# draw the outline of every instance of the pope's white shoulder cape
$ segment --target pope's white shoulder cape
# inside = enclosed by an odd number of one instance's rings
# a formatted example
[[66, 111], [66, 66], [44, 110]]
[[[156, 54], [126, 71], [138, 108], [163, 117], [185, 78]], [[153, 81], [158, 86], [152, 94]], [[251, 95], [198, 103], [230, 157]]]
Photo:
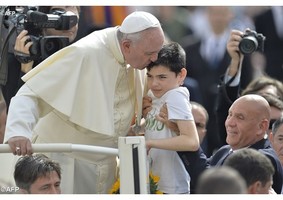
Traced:
[[68, 117], [70, 121], [89, 130], [103, 134], [110, 135], [114, 134], [113, 114], [115, 86], [121, 64], [125, 62], [116, 36], [117, 27], [94, 32], [75, 43], [57, 52], [42, 62], [22, 78], [33, 92], [55, 109]]

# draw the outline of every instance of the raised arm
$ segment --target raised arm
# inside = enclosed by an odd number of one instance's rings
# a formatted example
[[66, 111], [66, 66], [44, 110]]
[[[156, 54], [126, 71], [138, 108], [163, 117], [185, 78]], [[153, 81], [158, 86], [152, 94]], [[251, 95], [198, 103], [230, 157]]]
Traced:
[[240, 53], [239, 48], [239, 44], [242, 38], [243, 32], [236, 30], [232, 30], [230, 36], [230, 37], [227, 43], [227, 50], [231, 58], [231, 62], [227, 70], [227, 75], [233, 77], [237, 74], [240, 68], [240, 66], [243, 60], [244, 55]]
[[26, 34], [28, 34], [28, 30], [24, 30], [17, 36], [14, 48], [14, 53], [16, 57], [21, 64], [21, 71], [25, 73], [26, 73], [31, 70], [34, 62], [31, 58], [30, 55], [29, 49], [32, 45], [33, 43], [30, 41], [28, 41], [30, 37]]

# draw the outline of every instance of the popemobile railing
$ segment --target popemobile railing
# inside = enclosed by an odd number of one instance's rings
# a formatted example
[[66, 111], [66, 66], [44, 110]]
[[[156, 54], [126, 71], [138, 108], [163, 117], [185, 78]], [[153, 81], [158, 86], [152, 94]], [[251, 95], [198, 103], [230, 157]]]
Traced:
[[[129, 136], [127, 137], [119, 137], [118, 145], [118, 149], [105, 147], [78, 144], [62, 143], [52, 143], [36, 144], [32, 144], [33, 151], [34, 153], [45, 152], [59, 152], [68, 153], [72, 152], [95, 153], [111, 155], [118, 155], [120, 164], [119, 168], [120, 182], [120, 194], [149, 194], [148, 187], [149, 183], [148, 176], [148, 170], [147, 166], [146, 153], [145, 140], [143, 136]], [[8, 144], [0, 144], [0, 153], [12, 153], [12, 152]]]

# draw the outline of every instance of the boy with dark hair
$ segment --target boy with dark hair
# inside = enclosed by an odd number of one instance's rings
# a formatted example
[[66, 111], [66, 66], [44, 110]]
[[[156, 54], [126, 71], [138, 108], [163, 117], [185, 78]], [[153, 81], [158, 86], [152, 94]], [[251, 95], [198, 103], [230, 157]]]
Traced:
[[[150, 164], [150, 170], [160, 178], [158, 185], [158, 189], [164, 193], [177, 194], [186, 193], [190, 193], [190, 177], [176, 151], [194, 151], [198, 149], [199, 145], [199, 140], [198, 135], [191, 110], [190, 98], [188, 89], [185, 87], [179, 87], [182, 85], [187, 73], [185, 66], [185, 52], [181, 46], [177, 43], [171, 43], [164, 45], [158, 55], [158, 59], [147, 66], [147, 79], [149, 91], [148, 95], [152, 100], [152, 109], [146, 114], [145, 133], [146, 142]], [[168, 111], [168, 119], [176, 124], [180, 132], [175, 132], [168, 128], [167, 125], [156, 119], [160, 109], [164, 103], [167, 105]]]

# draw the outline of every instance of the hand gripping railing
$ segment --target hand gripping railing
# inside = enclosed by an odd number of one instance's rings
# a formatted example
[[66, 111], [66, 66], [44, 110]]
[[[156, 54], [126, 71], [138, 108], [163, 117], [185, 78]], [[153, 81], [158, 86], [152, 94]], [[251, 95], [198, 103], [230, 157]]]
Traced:
[[[33, 152], [61, 152], [68, 153], [75, 152], [94, 153], [98, 153], [110, 155], [118, 155], [120, 160], [120, 194], [145, 194], [149, 193], [148, 189], [148, 172], [146, 159], [146, 155], [145, 140], [143, 136], [130, 136], [128, 137], [119, 137], [118, 149], [113, 148], [96, 146], [66, 143], [55, 143], [33, 144], [32, 145]], [[0, 144], [0, 153], [11, 153], [12, 151], [8, 144]]]
[[[88, 145], [75, 144], [65, 143], [51, 143], [45, 144], [47, 143], [43, 144], [32, 144], [32, 148], [34, 152], [63, 152], [67, 153], [74, 152], [96, 153], [99, 153], [111, 155], [118, 155], [118, 149], [113, 148], [103, 147]], [[0, 153], [8, 153], [12, 152], [8, 144], [1, 144], [0, 147]]]

